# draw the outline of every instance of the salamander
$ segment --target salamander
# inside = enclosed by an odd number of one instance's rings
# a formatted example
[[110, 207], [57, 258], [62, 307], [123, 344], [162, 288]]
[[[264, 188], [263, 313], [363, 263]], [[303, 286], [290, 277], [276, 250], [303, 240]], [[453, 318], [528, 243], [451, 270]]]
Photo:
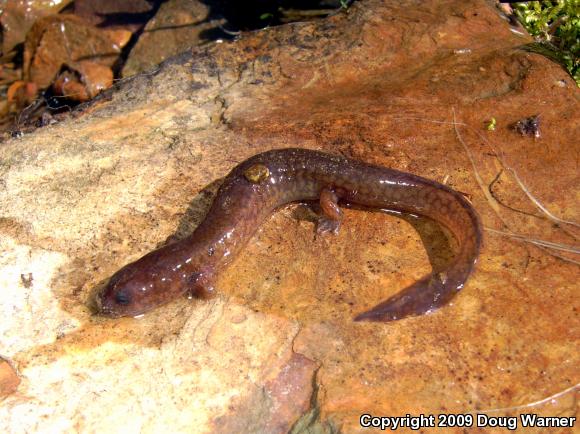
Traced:
[[189, 236], [177, 242], [162, 247], [123, 267], [112, 276], [104, 289], [95, 300], [101, 314], [113, 317], [137, 316], [186, 293], [201, 297], [211, 296], [214, 292], [213, 280], [228, 266], [269, 215], [284, 204], [301, 201], [319, 201], [321, 212], [317, 227], [317, 233], [338, 232], [343, 214], [338, 204], [354, 204], [369, 208], [394, 210], [426, 216], [447, 228], [456, 240], [459, 249], [444, 271], [431, 273], [369, 310], [356, 315], [355, 320], [386, 322], [431, 312], [447, 304], [463, 287], [475, 265], [482, 241], [482, 230], [478, 215], [464, 195], [442, 184], [419, 176], [318, 151], [303, 149], [280, 149], [260, 153], [240, 163], [226, 176], [205, 218]]

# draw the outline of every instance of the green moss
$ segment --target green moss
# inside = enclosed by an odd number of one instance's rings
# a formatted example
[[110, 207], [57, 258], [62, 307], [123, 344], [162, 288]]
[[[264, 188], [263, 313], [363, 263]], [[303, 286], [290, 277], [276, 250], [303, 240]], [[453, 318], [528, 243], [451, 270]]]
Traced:
[[534, 1], [516, 4], [515, 10], [519, 19], [531, 35], [535, 36], [537, 41], [541, 48], [536, 47], [535, 51], [541, 52], [563, 64], [580, 87], [580, 0], [555, 0], [553, 1]]

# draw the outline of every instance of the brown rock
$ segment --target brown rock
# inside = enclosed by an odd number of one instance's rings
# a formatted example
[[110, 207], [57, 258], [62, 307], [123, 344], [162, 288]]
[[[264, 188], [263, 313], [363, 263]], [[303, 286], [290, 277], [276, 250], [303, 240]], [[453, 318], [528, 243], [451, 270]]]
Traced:
[[14, 369], [6, 360], [0, 359], [0, 401], [16, 391], [20, 383], [20, 379]]
[[91, 0], [75, 0], [74, 5], [74, 14], [82, 18], [86, 21], [95, 26], [111, 28], [112, 27], [120, 27], [127, 30], [136, 31], [142, 26], [141, 21], [149, 16], [152, 12], [153, 2], [146, 0], [101, 0], [97, 1]]
[[[449, 255], [444, 235], [430, 224], [347, 208], [342, 232], [336, 237], [315, 237], [312, 221], [296, 217], [296, 206], [276, 212], [217, 283], [219, 294], [215, 300], [178, 300], [139, 319], [110, 320], [92, 316], [89, 307], [94, 289], [121, 266], [151, 250], [171, 236], [187, 233], [203, 218], [220, 179], [240, 160], [266, 149], [293, 146], [323, 149], [444, 181], [470, 196], [486, 228], [575, 247], [579, 227], [557, 221], [537, 208], [520, 184], [559, 220], [578, 221], [577, 164], [580, 109], [576, 85], [556, 63], [518, 48], [532, 39], [512, 33], [493, 7], [483, 1], [393, 2], [370, 0], [357, 3], [349, 11], [319, 22], [301, 23], [245, 34], [235, 43], [202, 46], [168, 62], [158, 71], [128, 79], [71, 118], [3, 144], [0, 201], [4, 214], [0, 220], [0, 347], [15, 362], [27, 386], [5, 399], [0, 407], [1, 431], [113, 431], [236, 432], [365, 432], [358, 423], [361, 413], [386, 416], [482, 412], [495, 415], [537, 413], [549, 416], [577, 416], [580, 333], [577, 256], [571, 251], [550, 249], [487, 230], [477, 271], [452, 304], [433, 314], [388, 324], [352, 323], [352, 317], [403, 288]], [[522, 136], [509, 125], [538, 113], [542, 118], [541, 137]], [[497, 120], [495, 132], [485, 128], [491, 116]], [[12, 414], [27, 414], [17, 421]]]
[[209, 29], [214, 28], [225, 20], [212, 20], [208, 19], [209, 7], [198, 0], [169, 0], [161, 5], [155, 16], [147, 24], [137, 43], [131, 52], [123, 68], [122, 76], [127, 77], [150, 69], [166, 59], [197, 45], [203, 41], [202, 33]]

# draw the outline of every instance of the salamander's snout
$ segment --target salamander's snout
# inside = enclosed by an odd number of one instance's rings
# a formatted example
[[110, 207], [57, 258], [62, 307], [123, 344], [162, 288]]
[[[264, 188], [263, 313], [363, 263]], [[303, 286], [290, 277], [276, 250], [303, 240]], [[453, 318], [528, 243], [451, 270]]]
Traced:
[[[138, 316], [147, 312], [178, 297], [187, 289], [184, 285], [183, 277], [184, 273], [170, 273], [158, 266], [158, 258], [163, 252], [159, 250], [147, 255], [136, 261], [125, 266], [113, 275], [102, 292], [96, 296], [95, 303], [100, 314], [111, 317]], [[179, 269], [180, 267], [173, 267]]]
[[112, 291], [113, 295], [111, 297], [109, 285], [105, 290], [95, 296], [95, 301], [98, 313], [103, 315], [112, 317], [129, 316], [129, 313], [124, 313], [123, 307], [131, 305], [131, 297], [128, 292], [121, 290], [117, 292]]
[[131, 272], [130, 265], [122, 269], [114, 275], [111, 278], [103, 291], [96, 295], [95, 302], [99, 313], [103, 315], [112, 317], [131, 316], [135, 316], [143, 313], [141, 303], [135, 303], [135, 299], [132, 288], [136, 285], [133, 277], [134, 273]]
[[139, 316], [160, 303], [160, 297], [166, 289], [155, 277], [156, 273], [151, 271], [149, 264], [144, 264], [138, 261], [124, 267], [112, 276], [108, 283], [102, 292], [96, 296], [95, 303], [100, 314], [111, 317], [134, 316]]

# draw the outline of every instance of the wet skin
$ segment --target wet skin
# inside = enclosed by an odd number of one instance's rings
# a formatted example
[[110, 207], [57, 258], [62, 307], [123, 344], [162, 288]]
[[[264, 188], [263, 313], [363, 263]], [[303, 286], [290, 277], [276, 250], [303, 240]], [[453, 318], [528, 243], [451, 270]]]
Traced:
[[107, 286], [97, 297], [97, 304], [101, 313], [112, 317], [140, 315], [187, 292], [195, 296], [206, 297], [213, 293], [213, 282], [217, 274], [227, 267], [268, 216], [281, 206], [292, 202], [319, 200], [322, 212], [317, 229], [319, 233], [338, 231], [342, 217], [338, 203], [347, 203], [380, 209], [390, 209], [426, 216], [447, 228], [457, 240], [458, 248], [455, 257], [444, 271], [429, 274], [373, 308], [354, 317], [358, 321], [390, 321], [431, 312], [447, 304], [464, 285], [474, 267], [480, 248], [482, 236], [481, 224], [476, 212], [463, 195], [441, 184], [418, 176], [317, 151], [302, 149], [284, 149], [268, 151], [254, 156], [236, 166], [225, 179], [206, 217], [192, 234], [179, 242], [162, 247], [125, 266], [112, 276]]

